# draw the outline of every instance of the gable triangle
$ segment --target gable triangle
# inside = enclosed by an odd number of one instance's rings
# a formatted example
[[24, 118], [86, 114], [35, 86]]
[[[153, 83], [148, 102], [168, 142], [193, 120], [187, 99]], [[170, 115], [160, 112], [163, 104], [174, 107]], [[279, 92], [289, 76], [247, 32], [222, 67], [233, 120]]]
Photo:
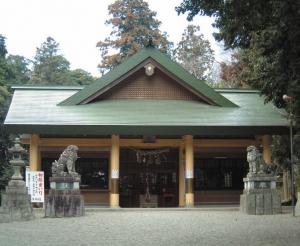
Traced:
[[150, 76], [146, 74], [146, 69], [143, 65], [134, 73], [130, 75], [111, 88], [103, 92], [99, 95], [95, 94], [93, 101], [96, 101], [108, 99], [158, 99], [181, 100], [198, 100], [206, 102], [191, 90], [185, 87], [180, 84], [175, 80], [166, 74], [162, 68], [156, 65], [153, 65], [153, 61], [150, 62], [148, 58], [146, 65], [152, 65], [154, 71]]
[[85, 87], [80, 91], [76, 93], [59, 104], [61, 106], [85, 104], [92, 102], [98, 99], [106, 98], [102, 96], [108, 95], [125, 81], [136, 74], [141, 73], [141, 69], [145, 69], [144, 66], [150, 63], [157, 67], [159, 71], [164, 73], [175, 82], [185, 88], [183, 91], [188, 93], [193, 100], [200, 100], [212, 105], [227, 107], [237, 107], [236, 105], [210, 87], [204, 82], [199, 80], [189, 73], [178, 64], [174, 62], [167, 56], [154, 48], [144, 48], [132, 56], [127, 59], [115, 68], [103, 76], [98, 80], [92, 84]]

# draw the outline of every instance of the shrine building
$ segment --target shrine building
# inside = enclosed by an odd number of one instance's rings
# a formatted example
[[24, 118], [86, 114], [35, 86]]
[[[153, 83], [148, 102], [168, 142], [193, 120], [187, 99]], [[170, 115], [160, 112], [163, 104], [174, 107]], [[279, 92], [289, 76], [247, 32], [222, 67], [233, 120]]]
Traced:
[[280, 110], [269, 103], [265, 104], [258, 91], [234, 89], [214, 89], [196, 78], [167, 56], [156, 49], [148, 47], [141, 50], [92, 84], [83, 87], [65, 86], [32, 87], [26, 86], [15, 87], [11, 104], [4, 125], [10, 133], [21, 134], [22, 143], [29, 146], [29, 164], [31, 170], [43, 170], [45, 174], [45, 188], [48, 189], [52, 162], [58, 159], [63, 150], [69, 145], [77, 145], [79, 149], [76, 170], [81, 176], [80, 188], [86, 204], [115, 207], [190, 207], [202, 204], [229, 203], [238, 203], [243, 189], [243, 178], [247, 174], [246, 147], [250, 145], [261, 147], [264, 159], [267, 163], [271, 162], [270, 144], [272, 135], [286, 133], [288, 129], [288, 122]]

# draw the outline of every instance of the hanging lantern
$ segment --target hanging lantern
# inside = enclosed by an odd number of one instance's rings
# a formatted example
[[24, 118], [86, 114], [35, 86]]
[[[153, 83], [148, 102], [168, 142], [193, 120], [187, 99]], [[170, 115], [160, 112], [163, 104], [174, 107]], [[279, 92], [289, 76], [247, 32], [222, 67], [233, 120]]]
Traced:
[[146, 75], [148, 76], [152, 76], [154, 73], [155, 66], [153, 64], [149, 63], [144, 66]]

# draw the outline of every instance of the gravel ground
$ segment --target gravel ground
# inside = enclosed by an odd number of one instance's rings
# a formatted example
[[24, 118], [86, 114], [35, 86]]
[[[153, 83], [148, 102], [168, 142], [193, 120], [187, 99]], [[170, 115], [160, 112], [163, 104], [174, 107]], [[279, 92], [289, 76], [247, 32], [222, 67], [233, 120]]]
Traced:
[[205, 246], [216, 245], [245, 246], [249, 245], [266, 246], [281, 246], [300, 245], [300, 217], [292, 217], [291, 214], [285, 214], [270, 216], [248, 216], [232, 210], [217, 211], [209, 210], [190, 210], [184, 211], [178, 210], [154, 211], [136, 210], [122, 211], [124, 210], [113, 211], [105, 210], [103, 211], [89, 210], [84, 217], [72, 218], [42, 218], [42, 215], [37, 214], [37, 218], [33, 221], [25, 222], [17, 222], [0, 224], [0, 246], [24, 246], [28, 245], [33, 246], [45, 246], [80, 245], [84, 246], [91, 245], [120, 245], [124, 246], [143, 245], [165, 245], [169, 246], [178, 245], [201, 245]]

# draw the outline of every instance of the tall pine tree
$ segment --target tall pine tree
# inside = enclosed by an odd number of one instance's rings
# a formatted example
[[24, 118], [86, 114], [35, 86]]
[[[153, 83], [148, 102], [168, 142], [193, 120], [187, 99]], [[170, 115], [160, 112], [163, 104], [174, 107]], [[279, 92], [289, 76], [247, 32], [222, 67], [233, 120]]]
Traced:
[[41, 43], [41, 47], [37, 48], [35, 57], [34, 58], [34, 65], [32, 77], [30, 84], [47, 85], [60, 85], [65, 83], [66, 74], [69, 69], [70, 64], [59, 52], [59, 44], [52, 37], [48, 37], [45, 42]]
[[169, 53], [172, 46], [172, 43], [167, 40], [167, 34], [160, 31], [159, 29], [161, 22], [156, 19], [156, 12], [150, 10], [148, 3], [142, 0], [118, 0], [108, 6], [109, 13], [112, 17], [104, 23], [112, 26], [112, 31], [109, 36], [103, 41], [98, 41], [97, 46], [101, 50], [102, 61], [99, 65], [100, 70], [102, 73], [113, 68], [120, 63], [127, 57], [135, 53], [140, 49], [148, 45], [151, 38], [153, 45], [162, 51], [162, 52]]
[[37, 85], [83, 85], [91, 83], [94, 81], [94, 78], [87, 72], [81, 69], [70, 70], [70, 64], [68, 60], [59, 52], [59, 44], [52, 37], [48, 37], [45, 42], [44, 41], [38, 49], [37, 47], [36, 53], [33, 64], [34, 64], [31, 80], [27, 83]]
[[200, 27], [193, 25], [188, 25], [183, 34], [181, 40], [178, 44], [175, 50], [175, 57], [178, 62], [188, 71], [196, 77], [201, 80], [205, 80], [209, 77], [214, 60], [214, 52], [211, 47], [209, 41], [203, 38], [205, 37], [200, 32]]

